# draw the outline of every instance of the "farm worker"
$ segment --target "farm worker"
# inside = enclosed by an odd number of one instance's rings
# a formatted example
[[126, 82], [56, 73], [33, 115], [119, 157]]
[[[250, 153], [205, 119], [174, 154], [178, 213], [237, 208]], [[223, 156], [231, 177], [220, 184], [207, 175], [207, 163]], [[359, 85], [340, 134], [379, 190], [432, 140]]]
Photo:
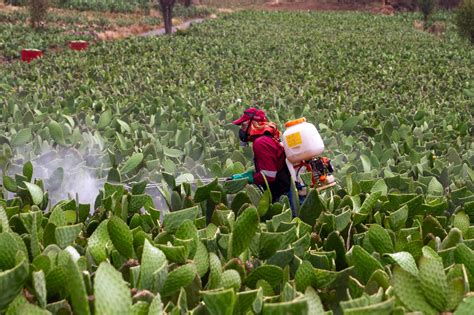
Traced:
[[245, 145], [251, 142], [254, 156], [255, 171], [248, 171], [244, 173], [232, 175], [232, 179], [238, 179], [247, 178], [250, 184], [255, 184], [263, 188], [266, 188], [264, 177], [266, 178], [272, 195], [272, 202], [278, 201], [281, 196], [290, 192], [291, 182], [291, 177], [285, 162], [286, 157], [283, 146], [280, 141], [280, 133], [275, 123], [268, 121], [264, 111], [256, 108], [248, 108], [241, 117], [232, 123], [240, 126], [239, 135], [241, 142]]

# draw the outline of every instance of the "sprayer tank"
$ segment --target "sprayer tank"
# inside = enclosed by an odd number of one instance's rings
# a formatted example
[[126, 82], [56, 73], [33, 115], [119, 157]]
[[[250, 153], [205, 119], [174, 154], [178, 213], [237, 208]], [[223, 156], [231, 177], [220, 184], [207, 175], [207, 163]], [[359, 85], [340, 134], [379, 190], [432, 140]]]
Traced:
[[286, 130], [283, 134], [283, 141], [286, 157], [291, 163], [297, 163], [305, 160], [309, 160], [316, 156], [320, 155], [324, 150], [324, 144], [320, 135], [316, 128], [313, 124], [306, 122], [306, 118], [301, 118], [285, 123]]

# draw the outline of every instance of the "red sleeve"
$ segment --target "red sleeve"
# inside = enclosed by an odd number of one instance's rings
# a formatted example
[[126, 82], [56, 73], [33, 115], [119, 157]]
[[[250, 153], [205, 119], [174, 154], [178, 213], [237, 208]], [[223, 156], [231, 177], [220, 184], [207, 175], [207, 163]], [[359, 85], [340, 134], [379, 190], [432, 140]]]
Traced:
[[263, 177], [264, 174], [269, 184], [274, 182], [277, 174], [278, 168], [278, 151], [274, 142], [270, 137], [260, 137], [255, 140], [253, 145], [253, 149], [255, 161], [255, 167], [256, 171], [254, 174], [254, 183], [258, 185], [265, 185], [265, 181]]

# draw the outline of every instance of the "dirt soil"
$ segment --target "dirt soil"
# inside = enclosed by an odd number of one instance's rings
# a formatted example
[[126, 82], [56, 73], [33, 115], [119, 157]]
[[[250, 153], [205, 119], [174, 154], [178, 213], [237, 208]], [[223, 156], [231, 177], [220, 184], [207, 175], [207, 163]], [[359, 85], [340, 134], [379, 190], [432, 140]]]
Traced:
[[19, 7], [18, 7], [7, 5], [3, 2], [0, 2], [0, 11], [5, 12], [14, 12], [20, 10], [22, 9]]
[[135, 24], [130, 26], [124, 27], [118, 27], [112, 30], [105, 31], [103, 32], [97, 33], [97, 38], [101, 40], [112, 40], [124, 38], [128, 37], [132, 35], [140, 34], [148, 31], [152, 29], [157, 28], [147, 25], [139, 25]]

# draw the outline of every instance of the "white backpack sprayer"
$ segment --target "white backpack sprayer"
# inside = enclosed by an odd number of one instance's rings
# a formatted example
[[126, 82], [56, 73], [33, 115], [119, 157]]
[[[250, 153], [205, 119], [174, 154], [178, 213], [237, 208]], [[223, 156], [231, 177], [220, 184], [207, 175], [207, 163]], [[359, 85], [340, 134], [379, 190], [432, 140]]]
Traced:
[[286, 129], [283, 134], [283, 143], [286, 156], [286, 162], [293, 181], [296, 183], [300, 196], [306, 195], [306, 190], [307, 186], [300, 176], [304, 173], [311, 173], [311, 183], [310, 187], [314, 187], [321, 190], [331, 187], [335, 185], [335, 180], [332, 174], [334, 170], [329, 159], [325, 157], [320, 156], [324, 150], [324, 143], [317, 129], [313, 124], [306, 122], [306, 118], [301, 118], [290, 121], [285, 124]]

